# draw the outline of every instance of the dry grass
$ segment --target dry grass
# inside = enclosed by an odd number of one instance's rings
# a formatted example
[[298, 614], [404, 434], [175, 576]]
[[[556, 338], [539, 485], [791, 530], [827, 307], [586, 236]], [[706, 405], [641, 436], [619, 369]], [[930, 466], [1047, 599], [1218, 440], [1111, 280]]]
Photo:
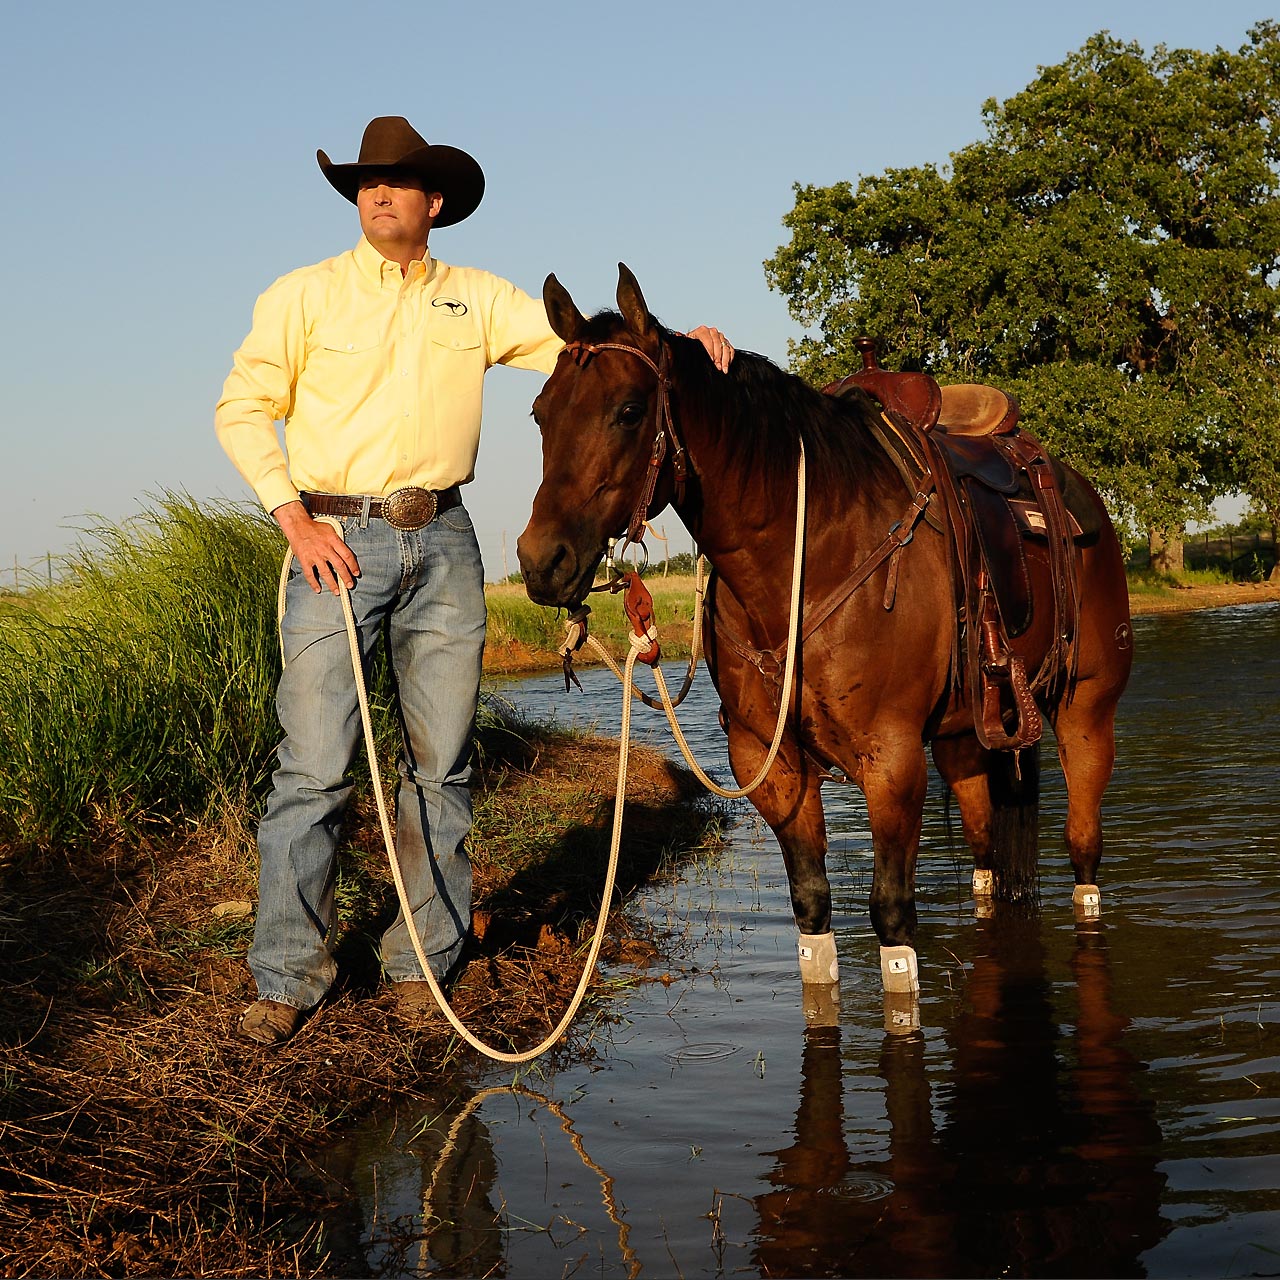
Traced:
[[[0, 1267], [5, 1275], [328, 1275], [361, 1270], [363, 1259], [344, 1256], [328, 1226], [349, 1217], [349, 1194], [316, 1160], [354, 1121], [393, 1101], [429, 1096], [465, 1080], [472, 1061], [442, 1022], [405, 1025], [378, 984], [373, 943], [392, 912], [377, 830], [357, 813], [342, 860], [342, 976], [332, 998], [284, 1049], [264, 1053], [228, 1034], [253, 990], [243, 959], [251, 924], [213, 918], [209, 909], [219, 901], [253, 897], [254, 877], [247, 830], [193, 831], [162, 844], [108, 847], [8, 865], [0, 886], [0, 953], [7, 978], [0, 990]], [[612, 807], [612, 747], [525, 732], [490, 747], [478, 807], [476, 867], [477, 934], [453, 997], [460, 1015], [497, 1043], [523, 1047], [555, 1025], [580, 972], [582, 940], [596, 908]], [[673, 851], [713, 837], [716, 814], [691, 803], [689, 780], [653, 752], [634, 753], [621, 892], [657, 874]], [[572, 1034], [564, 1052], [582, 1051]]]

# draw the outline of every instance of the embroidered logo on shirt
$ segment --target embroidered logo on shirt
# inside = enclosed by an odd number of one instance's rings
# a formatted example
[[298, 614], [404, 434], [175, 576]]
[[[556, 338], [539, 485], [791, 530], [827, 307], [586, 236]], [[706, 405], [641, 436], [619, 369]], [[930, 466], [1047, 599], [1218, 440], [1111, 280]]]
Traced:
[[438, 308], [447, 308], [450, 315], [457, 317], [467, 314], [469, 308], [462, 302], [455, 299], [441, 297], [433, 300], [431, 306]]

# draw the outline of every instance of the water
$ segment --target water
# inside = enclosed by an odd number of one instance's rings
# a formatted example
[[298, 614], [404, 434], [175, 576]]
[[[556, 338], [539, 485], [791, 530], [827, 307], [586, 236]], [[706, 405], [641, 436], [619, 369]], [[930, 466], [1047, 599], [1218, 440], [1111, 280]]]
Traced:
[[[531, 1071], [513, 1093], [509, 1071], [484, 1078], [470, 1097], [445, 1099], [430, 1114], [386, 1116], [353, 1146], [365, 1258], [372, 1272], [391, 1275], [618, 1276], [1238, 1276], [1280, 1273], [1280, 875], [1280, 764], [1280, 607], [1257, 607], [1137, 620], [1138, 663], [1122, 708], [1117, 775], [1107, 799], [1102, 919], [1078, 922], [1070, 909], [1070, 874], [1058, 837], [1065, 809], [1060, 774], [1046, 766], [1042, 818], [1042, 907], [976, 919], [968, 888], [971, 864], [948, 830], [939, 786], [929, 796], [919, 878], [920, 1032], [886, 1033], [876, 945], [866, 914], [871, 862], [864, 807], [855, 788], [831, 789], [827, 801], [842, 978], [840, 1007], [803, 1012], [794, 937], [777, 843], [744, 806], [726, 851], [636, 904], [666, 937], [662, 955], [593, 1035], [591, 1061]], [[508, 695], [537, 715], [582, 716], [610, 732], [619, 718], [616, 681], [595, 671], [582, 674], [587, 693], [566, 698], [558, 677], [524, 683]], [[697, 751], [728, 776], [711, 687], [704, 677], [681, 712]], [[638, 727], [663, 740], [662, 713], [637, 710]]]

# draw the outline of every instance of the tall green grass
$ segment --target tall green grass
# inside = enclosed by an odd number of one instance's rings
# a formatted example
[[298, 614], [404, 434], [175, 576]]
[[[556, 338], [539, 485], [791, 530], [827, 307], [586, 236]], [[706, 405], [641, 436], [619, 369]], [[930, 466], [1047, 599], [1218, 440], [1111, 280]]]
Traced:
[[126, 525], [95, 528], [88, 543], [68, 560], [62, 580], [54, 587], [8, 601], [0, 610], [0, 658], [6, 677], [0, 684], [0, 835], [7, 841], [40, 847], [75, 843], [107, 827], [122, 828], [200, 818], [218, 801], [241, 798], [264, 781], [278, 736], [272, 703], [279, 667], [272, 592], [285, 542], [269, 519], [230, 505], [216, 506], [167, 495], [154, 509]]

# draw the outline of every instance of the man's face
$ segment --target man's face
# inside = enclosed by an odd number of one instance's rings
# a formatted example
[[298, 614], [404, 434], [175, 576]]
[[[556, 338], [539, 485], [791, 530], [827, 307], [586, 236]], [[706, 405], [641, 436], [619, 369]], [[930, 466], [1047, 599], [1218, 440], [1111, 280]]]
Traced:
[[357, 195], [357, 206], [362, 230], [369, 241], [376, 247], [383, 245], [425, 247], [429, 231], [443, 204], [440, 193], [426, 191], [418, 179], [401, 175], [387, 174], [368, 177], [361, 182]]

